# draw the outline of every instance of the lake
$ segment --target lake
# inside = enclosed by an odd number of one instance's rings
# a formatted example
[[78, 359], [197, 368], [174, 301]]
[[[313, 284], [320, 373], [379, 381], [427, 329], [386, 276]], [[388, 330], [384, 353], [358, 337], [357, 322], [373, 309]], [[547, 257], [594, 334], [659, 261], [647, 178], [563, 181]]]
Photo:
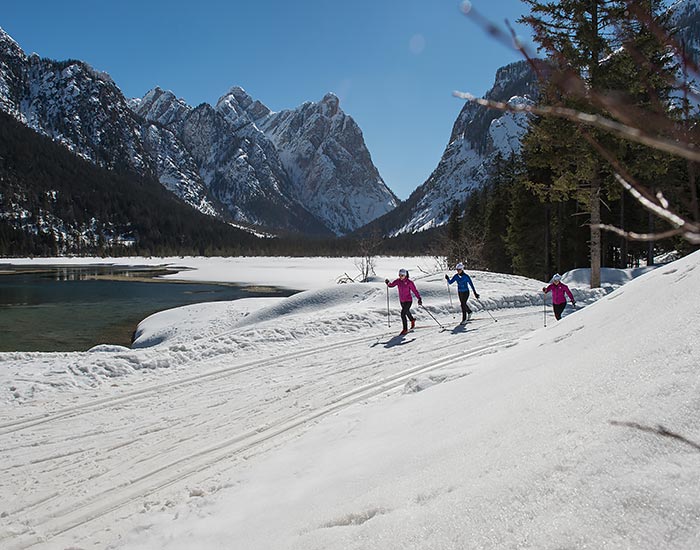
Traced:
[[241, 286], [230, 284], [188, 283], [164, 282], [153, 277], [177, 271], [149, 266], [46, 266], [34, 267], [0, 265], [0, 351], [83, 351], [102, 343], [129, 346], [138, 322], [156, 312], [193, 303], [216, 301], [228, 301], [241, 298], [263, 296], [291, 296], [295, 290]]

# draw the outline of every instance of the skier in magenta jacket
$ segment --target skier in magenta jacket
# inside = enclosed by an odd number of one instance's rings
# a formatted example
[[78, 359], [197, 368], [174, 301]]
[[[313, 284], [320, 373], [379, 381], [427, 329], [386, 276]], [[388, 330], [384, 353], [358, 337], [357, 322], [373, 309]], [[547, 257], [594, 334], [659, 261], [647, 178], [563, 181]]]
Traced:
[[418, 304], [422, 306], [422, 299], [413, 282], [409, 278], [407, 269], [400, 269], [398, 278], [391, 283], [388, 279], [384, 280], [388, 287], [398, 286], [398, 290], [401, 307], [401, 317], [403, 325], [403, 329], [400, 335], [405, 335], [408, 331], [407, 318], [411, 321], [411, 329], [415, 328], [415, 319], [411, 313], [410, 308], [412, 304], [411, 292], [415, 295], [418, 300]]
[[552, 301], [555, 318], [559, 321], [566, 306], [566, 296], [568, 295], [574, 307], [576, 306], [575, 300], [568, 286], [561, 282], [561, 277], [558, 273], [553, 276], [550, 284], [542, 289], [545, 294], [551, 291], [552, 293]]

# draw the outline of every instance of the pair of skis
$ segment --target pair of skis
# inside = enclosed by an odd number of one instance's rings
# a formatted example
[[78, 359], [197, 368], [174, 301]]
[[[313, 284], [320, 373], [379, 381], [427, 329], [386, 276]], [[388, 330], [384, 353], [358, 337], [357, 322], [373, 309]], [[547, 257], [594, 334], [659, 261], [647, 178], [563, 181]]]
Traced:
[[[494, 322], [497, 322], [497, 319], [492, 315], [490, 311], [483, 306], [483, 304], [478, 297], [476, 298], [475, 298], [485, 311], [490, 315]], [[454, 311], [452, 300], [451, 292], [449, 282], [447, 284], [448, 293], [450, 301], [450, 309]], [[454, 319], [454, 315], [453, 313], [453, 317]]]
[[[425, 311], [437, 324], [441, 329], [441, 332], [448, 330], [448, 328], [438, 321], [436, 317], [424, 306], [421, 306]], [[490, 312], [491, 311], [486, 310], [489, 314], [495, 323], [497, 321]], [[465, 321], [467, 322], [462, 322], [461, 321], [460, 326], [464, 326], [470, 321]], [[481, 304], [480, 300], [479, 303]], [[483, 308], [483, 303], [482, 306]]]

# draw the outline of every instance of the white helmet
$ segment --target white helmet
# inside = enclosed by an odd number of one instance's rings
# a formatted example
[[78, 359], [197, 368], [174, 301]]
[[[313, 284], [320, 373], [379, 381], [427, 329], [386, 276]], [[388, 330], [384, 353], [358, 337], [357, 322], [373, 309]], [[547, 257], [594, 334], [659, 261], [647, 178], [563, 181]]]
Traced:
[[459, 270], [463, 270], [464, 268], [464, 264], [460, 262], [456, 264], [456, 269]]
[[398, 273], [400, 275], [408, 276], [408, 271], [406, 269], [402, 268], [401, 268]]

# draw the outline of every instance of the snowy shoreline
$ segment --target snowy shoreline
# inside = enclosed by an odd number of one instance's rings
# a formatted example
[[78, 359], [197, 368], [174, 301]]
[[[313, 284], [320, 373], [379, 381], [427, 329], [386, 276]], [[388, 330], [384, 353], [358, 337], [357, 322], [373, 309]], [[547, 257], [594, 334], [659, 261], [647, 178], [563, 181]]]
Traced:
[[[9, 548], [209, 549], [232, 546], [249, 549], [347, 549], [579, 547], [692, 548], [700, 541], [700, 465], [693, 445], [652, 433], [657, 425], [691, 443], [700, 441], [700, 378], [698, 374], [700, 253], [640, 276], [620, 288], [592, 291], [577, 283], [582, 273], [570, 273], [578, 307], [557, 323], [542, 301], [542, 282], [503, 274], [470, 272], [482, 300], [471, 300], [475, 319], [463, 328], [440, 270], [427, 274], [430, 258], [380, 258], [374, 283], [335, 284], [336, 278], [353, 267], [353, 259], [166, 259], [197, 266], [186, 275], [242, 282], [259, 276], [262, 283], [305, 284], [306, 291], [287, 298], [252, 298], [178, 308], [153, 315], [140, 324], [136, 349], [102, 345], [83, 353], [0, 353], [0, 463], [6, 475], [0, 481], [0, 545]], [[428, 311], [413, 305], [419, 327], [401, 339], [396, 293], [387, 293], [383, 277], [393, 277], [399, 266], [410, 270]], [[428, 312], [448, 329], [441, 332]], [[636, 275], [618, 273], [620, 281]]]

